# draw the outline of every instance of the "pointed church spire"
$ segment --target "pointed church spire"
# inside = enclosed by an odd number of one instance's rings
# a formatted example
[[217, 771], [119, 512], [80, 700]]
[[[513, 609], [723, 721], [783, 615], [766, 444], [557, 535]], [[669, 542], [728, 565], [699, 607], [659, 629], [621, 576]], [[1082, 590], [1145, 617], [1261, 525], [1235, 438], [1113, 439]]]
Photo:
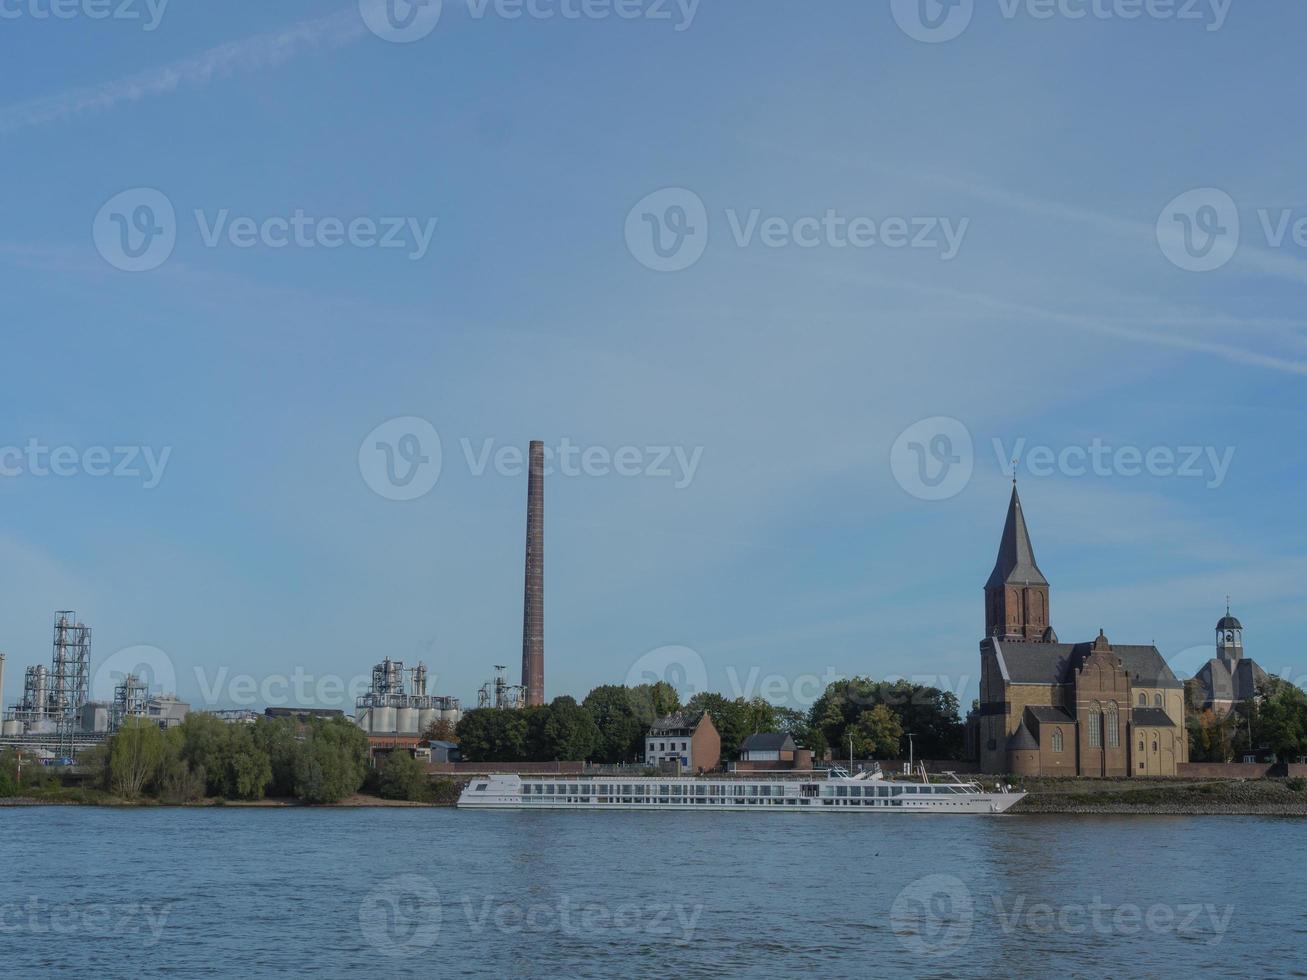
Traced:
[[1026, 585], [1048, 585], [1048, 581], [1037, 566], [1027, 526], [1025, 521], [1015, 479], [996, 563], [986, 586], [987, 588], [998, 587], [1011, 583]]

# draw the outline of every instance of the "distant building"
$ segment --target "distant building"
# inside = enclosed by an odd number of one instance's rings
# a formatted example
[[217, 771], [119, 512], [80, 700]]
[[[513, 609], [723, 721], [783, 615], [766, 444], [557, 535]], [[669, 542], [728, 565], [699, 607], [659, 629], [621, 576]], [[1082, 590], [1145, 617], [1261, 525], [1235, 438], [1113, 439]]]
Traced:
[[270, 719], [285, 718], [292, 718], [302, 723], [314, 718], [329, 719], [345, 717], [342, 709], [325, 709], [278, 707], [270, 707], [265, 709], [264, 715]]
[[1176, 775], [1177, 765], [1188, 761], [1188, 741], [1184, 721], [1184, 687], [1153, 645], [1112, 645], [1102, 631], [1092, 643], [1062, 644], [1051, 626], [1049, 611], [1050, 586], [1037, 564], [1015, 483], [996, 563], [985, 587], [986, 637], [981, 643], [980, 703], [974, 725], [981, 772], [997, 774], [1118, 777], [1130, 775]]
[[1196, 674], [1193, 681], [1197, 689], [1194, 701], [1200, 710], [1210, 709], [1219, 717], [1227, 717], [1237, 704], [1251, 702], [1268, 679], [1268, 675], [1255, 661], [1244, 656], [1243, 627], [1240, 621], [1232, 615], [1227, 602], [1227, 613], [1216, 625], [1216, 657], [1209, 660]]
[[681, 712], [657, 719], [650, 728], [646, 738], [645, 763], [651, 765], [661, 765], [665, 763], [679, 763], [680, 767], [690, 772], [710, 771], [719, 767], [721, 756], [720, 737], [708, 712]]
[[145, 713], [148, 719], [158, 724], [160, 728], [166, 730], [180, 725], [191, 711], [189, 703], [182, 701], [173, 695], [161, 694], [149, 698], [146, 702]]
[[781, 762], [792, 763], [796, 752], [796, 744], [792, 736], [787, 733], [758, 733], [746, 737], [740, 747], [740, 761], [749, 762]]

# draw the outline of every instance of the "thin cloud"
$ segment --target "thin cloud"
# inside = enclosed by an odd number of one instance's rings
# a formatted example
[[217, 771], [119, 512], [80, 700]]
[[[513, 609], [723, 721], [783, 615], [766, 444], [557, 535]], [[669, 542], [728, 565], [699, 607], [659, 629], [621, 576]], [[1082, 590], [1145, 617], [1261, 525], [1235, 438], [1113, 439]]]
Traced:
[[354, 42], [366, 34], [367, 30], [357, 10], [350, 9], [322, 18], [301, 22], [287, 28], [219, 45], [195, 56], [125, 78], [70, 90], [56, 95], [0, 108], [0, 135], [89, 113], [105, 111], [125, 102], [137, 102], [147, 98], [171, 93], [184, 86], [200, 85], [214, 79], [279, 66], [307, 50], [332, 50]]

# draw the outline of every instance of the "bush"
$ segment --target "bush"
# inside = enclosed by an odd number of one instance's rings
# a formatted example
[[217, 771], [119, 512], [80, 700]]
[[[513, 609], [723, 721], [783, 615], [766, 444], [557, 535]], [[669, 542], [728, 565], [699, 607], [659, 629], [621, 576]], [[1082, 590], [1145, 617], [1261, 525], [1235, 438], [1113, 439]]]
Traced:
[[1292, 777], [1287, 780], [1286, 785], [1290, 791], [1301, 793], [1307, 790], [1307, 778], [1301, 777]]
[[397, 749], [390, 753], [380, 773], [378, 793], [383, 799], [400, 800], [415, 802], [425, 799], [428, 780], [424, 767], [405, 750]]

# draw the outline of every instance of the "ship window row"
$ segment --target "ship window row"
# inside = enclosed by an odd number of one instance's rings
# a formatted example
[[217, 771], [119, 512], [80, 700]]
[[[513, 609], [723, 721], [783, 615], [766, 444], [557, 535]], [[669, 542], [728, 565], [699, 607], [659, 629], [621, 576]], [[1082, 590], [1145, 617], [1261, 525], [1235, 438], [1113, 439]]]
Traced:
[[[621, 783], [569, 784], [524, 783], [522, 789], [523, 796], [556, 799], [563, 798], [570, 802], [588, 802], [596, 796], [599, 802], [631, 802], [657, 799], [662, 802], [732, 802], [785, 797], [785, 787], [781, 785], [760, 784], [643, 784]], [[820, 786], [820, 795], [824, 800], [867, 799], [922, 795], [964, 795], [970, 791], [967, 786], [953, 784], [913, 785], [876, 784], [861, 786]], [[805, 785], [798, 788], [802, 797], [817, 796], [817, 786]]]

